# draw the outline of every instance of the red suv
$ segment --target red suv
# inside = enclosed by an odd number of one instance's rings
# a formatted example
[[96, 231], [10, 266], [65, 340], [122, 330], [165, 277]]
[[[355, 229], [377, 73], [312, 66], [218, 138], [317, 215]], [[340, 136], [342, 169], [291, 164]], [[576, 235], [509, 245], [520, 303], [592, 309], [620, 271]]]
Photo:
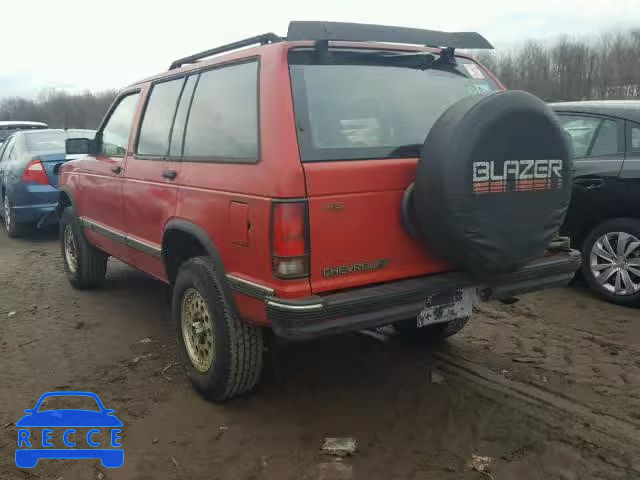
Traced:
[[471, 58], [455, 52], [456, 48], [492, 48], [481, 35], [366, 25], [318, 22], [291, 22], [286, 39], [268, 33], [175, 61], [167, 71], [126, 88], [116, 99], [93, 140], [69, 139], [66, 151], [85, 156], [65, 164], [61, 171], [59, 208], [62, 252], [67, 275], [75, 288], [92, 288], [102, 282], [111, 255], [173, 286], [172, 313], [185, 369], [194, 386], [208, 397], [219, 401], [251, 390], [260, 378], [266, 327], [282, 338], [296, 340], [393, 324], [401, 334], [430, 339], [449, 337], [465, 326], [475, 302], [567, 283], [579, 264], [579, 255], [554, 241], [572, 193], [569, 146], [554, 116], [541, 100], [523, 92], [505, 91], [498, 79]]

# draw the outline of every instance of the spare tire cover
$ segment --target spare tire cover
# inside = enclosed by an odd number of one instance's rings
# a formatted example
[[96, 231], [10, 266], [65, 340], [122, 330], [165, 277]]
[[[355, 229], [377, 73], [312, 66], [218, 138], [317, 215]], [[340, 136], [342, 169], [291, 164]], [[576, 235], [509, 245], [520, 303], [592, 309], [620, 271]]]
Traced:
[[477, 275], [482, 275], [514, 271], [528, 261], [542, 256], [546, 248], [555, 237], [566, 214], [572, 191], [572, 150], [570, 142], [549, 107], [537, 97], [522, 91], [505, 91], [489, 95], [468, 97], [451, 106], [435, 123], [427, 136], [418, 166], [412, 203], [419, 230], [430, 247], [458, 268]]

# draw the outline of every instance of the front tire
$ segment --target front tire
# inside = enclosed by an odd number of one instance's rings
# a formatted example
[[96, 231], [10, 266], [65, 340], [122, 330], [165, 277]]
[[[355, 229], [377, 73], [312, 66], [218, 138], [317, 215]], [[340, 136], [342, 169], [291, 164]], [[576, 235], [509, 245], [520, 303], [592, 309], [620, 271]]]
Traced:
[[394, 327], [397, 333], [402, 337], [411, 340], [417, 340], [431, 342], [441, 341], [458, 333], [465, 327], [470, 319], [470, 317], [461, 317], [446, 322], [420, 327], [417, 326], [417, 319], [413, 318], [399, 321], [394, 323]]
[[223, 293], [213, 261], [207, 257], [195, 257], [184, 262], [179, 269], [173, 290], [172, 311], [183, 366], [187, 375], [195, 388], [208, 398], [217, 401], [222, 401], [250, 391], [257, 385], [263, 366], [264, 339], [262, 329], [236, 317]]
[[582, 246], [582, 261], [581, 270], [583, 278], [589, 287], [609, 302], [625, 306], [635, 306], [640, 305], [640, 220], [628, 218], [620, 218], [606, 221], [598, 225], [588, 234]]
[[84, 230], [72, 207], [65, 207], [59, 222], [61, 250], [65, 272], [72, 286], [78, 289], [88, 289], [97, 287], [104, 281], [106, 273], [108, 256], [87, 241]]

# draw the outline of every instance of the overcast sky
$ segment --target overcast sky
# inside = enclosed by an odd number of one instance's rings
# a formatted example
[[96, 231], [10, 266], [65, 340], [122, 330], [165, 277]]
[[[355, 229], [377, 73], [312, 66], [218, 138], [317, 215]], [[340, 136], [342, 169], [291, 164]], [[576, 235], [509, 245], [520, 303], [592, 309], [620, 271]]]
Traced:
[[15, 95], [35, 96], [45, 87], [98, 90], [123, 87], [139, 79], [166, 69], [172, 59], [267, 31], [285, 35], [289, 20], [326, 20], [384, 24], [453, 31], [479, 31], [499, 48], [516, 45], [529, 38], [548, 39], [564, 34], [580, 36], [640, 27], [640, 0], [394, 0], [264, 0], [260, 1], [216, 0], [141, 1], [133, 0], [12, 0], [3, 3], [0, 26], [0, 98]]

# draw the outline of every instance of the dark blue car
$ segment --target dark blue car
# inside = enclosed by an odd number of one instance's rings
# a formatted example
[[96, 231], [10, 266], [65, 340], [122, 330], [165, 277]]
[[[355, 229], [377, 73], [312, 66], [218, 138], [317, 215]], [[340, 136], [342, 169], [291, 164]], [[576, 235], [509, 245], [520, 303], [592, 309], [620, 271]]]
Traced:
[[17, 132], [8, 137], [0, 147], [0, 215], [3, 219], [7, 234], [11, 237], [16, 237], [32, 226], [41, 226], [55, 220], [54, 214], [58, 199], [58, 166], [74, 157], [65, 155], [65, 139], [70, 138], [94, 138], [95, 132], [91, 130], [64, 130], [42, 129]]
[[[15, 452], [16, 465], [21, 468], [34, 468], [39, 459], [100, 459], [105, 468], [117, 468], [123, 465], [124, 453], [119, 442], [122, 423], [114, 414], [114, 410], [105, 408], [97, 395], [91, 392], [71, 391], [58, 391], [43, 394], [34, 408], [25, 410], [26, 414], [15, 424], [18, 429], [18, 447]], [[66, 409], [41, 410], [43, 401], [51, 397], [89, 397], [95, 400], [98, 410]], [[66, 448], [53, 448], [52, 440], [53, 430], [62, 435]], [[86, 435], [86, 443], [92, 448], [75, 448], [77, 443], [82, 441], [83, 437], [75, 428], [91, 428]], [[102, 445], [93, 437], [103, 430], [108, 430], [110, 441], [108, 445]], [[41, 430], [42, 441], [39, 445], [35, 439], [36, 430]]]

